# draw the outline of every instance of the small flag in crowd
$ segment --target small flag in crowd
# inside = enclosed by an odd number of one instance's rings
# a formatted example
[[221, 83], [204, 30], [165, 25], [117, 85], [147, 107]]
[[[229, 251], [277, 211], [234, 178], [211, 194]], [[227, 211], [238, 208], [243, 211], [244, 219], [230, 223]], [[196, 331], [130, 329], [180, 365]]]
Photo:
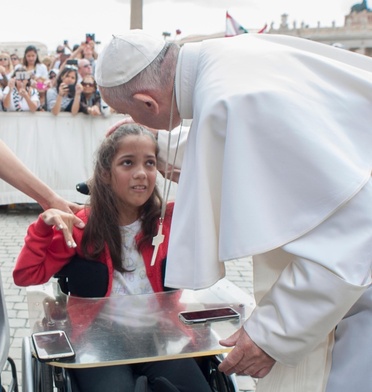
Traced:
[[260, 34], [265, 32], [267, 28], [267, 24], [265, 24], [263, 28], [258, 31], [257, 33]]
[[249, 32], [242, 26], [226, 11], [226, 26], [225, 37], [229, 37]]

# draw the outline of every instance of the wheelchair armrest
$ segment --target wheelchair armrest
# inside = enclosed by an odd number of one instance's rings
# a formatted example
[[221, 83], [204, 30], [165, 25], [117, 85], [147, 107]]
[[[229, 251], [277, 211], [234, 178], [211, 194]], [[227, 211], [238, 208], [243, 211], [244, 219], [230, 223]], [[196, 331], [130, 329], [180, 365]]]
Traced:
[[37, 392], [34, 389], [34, 361], [36, 360], [33, 356], [31, 349], [31, 343], [29, 337], [24, 337], [22, 341], [22, 392]]

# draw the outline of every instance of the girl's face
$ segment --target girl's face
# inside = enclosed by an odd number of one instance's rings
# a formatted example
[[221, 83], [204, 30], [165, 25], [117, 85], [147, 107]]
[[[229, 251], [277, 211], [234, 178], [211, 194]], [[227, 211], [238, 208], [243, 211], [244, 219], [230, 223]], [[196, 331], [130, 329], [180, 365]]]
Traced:
[[21, 89], [25, 89], [27, 88], [28, 80], [24, 79], [26, 80], [17, 80], [16, 78], [16, 84], [15, 82], [16, 87], [19, 91]]
[[[124, 216], [133, 218], [134, 220], [139, 218], [139, 213], [140, 207], [144, 205], [153, 193], [155, 187], [157, 171], [156, 164], [156, 146], [153, 140], [148, 136], [128, 135], [121, 139], [119, 143], [119, 148], [112, 162], [111, 169], [111, 177], [109, 181], [113, 191], [119, 200], [119, 207]], [[121, 224], [128, 224], [128, 222], [121, 222]]]
[[0, 65], [1, 65], [6, 68], [9, 68], [10, 64], [10, 60], [8, 56], [4, 54], [0, 54]]
[[35, 52], [34, 51], [30, 51], [25, 55], [27, 63], [27, 64], [33, 66], [31, 65], [35, 65], [36, 60], [37, 56]]
[[76, 76], [74, 71], [69, 71], [71, 72], [68, 72], [61, 78], [62, 82], [68, 85], [73, 84], [75, 84], [76, 80]]

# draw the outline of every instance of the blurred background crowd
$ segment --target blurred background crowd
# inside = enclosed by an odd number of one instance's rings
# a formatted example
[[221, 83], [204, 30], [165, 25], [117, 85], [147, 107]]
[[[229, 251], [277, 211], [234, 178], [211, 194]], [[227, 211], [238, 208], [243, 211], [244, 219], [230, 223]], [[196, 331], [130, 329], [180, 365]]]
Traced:
[[71, 47], [67, 41], [57, 46], [55, 54], [40, 58], [38, 48], [32, 44], [26, 47], [22, 58], [16, 53], [10, 53], [0, 48], [0, 111], [9, 112], [25, 112], [47, 111], [57, 115], [61, 112], [70, 112], [74, 115], [78, 113], [94, 116], [107, 116], [114, 111], [101, 99], [94, 76], [95, 65], [98, 57], [95, 47], [94, 35], [86, 34], [86, 40]]

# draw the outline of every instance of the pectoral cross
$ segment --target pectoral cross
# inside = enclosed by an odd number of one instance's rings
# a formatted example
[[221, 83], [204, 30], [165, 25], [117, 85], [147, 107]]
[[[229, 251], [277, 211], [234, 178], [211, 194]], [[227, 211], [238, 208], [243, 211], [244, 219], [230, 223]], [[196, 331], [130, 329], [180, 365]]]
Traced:
[[159, 247], [163, 242], [164, 240], [164, 236], [162, 233], [162, 221], [160, 221], [157, 235], [153, 237], [152, 244], [154, 247], [154, 249], [151, 261], [151, 265], [152, 267], [155, 263]]

